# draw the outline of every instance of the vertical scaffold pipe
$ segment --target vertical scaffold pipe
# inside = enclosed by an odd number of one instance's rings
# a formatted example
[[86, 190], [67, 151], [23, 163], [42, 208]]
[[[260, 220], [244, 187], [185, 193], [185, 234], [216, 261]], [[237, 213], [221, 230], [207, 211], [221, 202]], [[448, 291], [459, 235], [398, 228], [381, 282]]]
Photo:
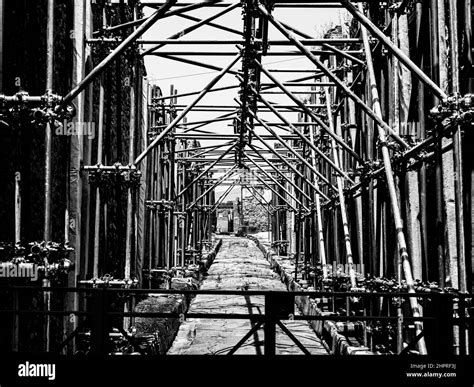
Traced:
[[[44, 202], [44, 234], [43, 238], [46, 242], [51, 240], [51, 195], [52, 191], [51, 187], [52, 181], [51, 160], [52, 150], [52, 123], [48, 120], [45, 127], [45, 171], [44, 194], [45, 195]], [[49, 92], [52, 90], [48, 88]]]
[[[185, 195], [182, 197], [181, 208], [181, 221], [182, 219], [181, 226], [181, 251], [180, 262], [179, 266], [184, 267], [185, 263], [186, 238], [187, 220], [188, 216], [186, 212], [186, 200], [189, 195]], [[180, 191], [183, 190], [186, 185], [186, 163], [182, 161], [181, 166], [181, 183], [179, 187]], [[183, 158], [187, 158], [189, 156], [189, 152], [183, 152]], [[186, 150], [187, 146], [187, 141], [183, 141], [183, 146]]]
[[[133, 211], [133, 187], [129, 186], [127, 189], [127, 205], [126, 228], [126, 240], [125, 263], [125, 279], [129, 279], [131, 274], [131, 264], [132, 242], [132, 233]], [[130, 88], [130, 118], [129, 125], [130, 123], [129, 132], [129, 163], [132, 164], [134, 159], [135, 125], [135, 116], [136, 118], [135, 109], [135, 92], [133, 84]]]
[[[400, 99], [399, 92], [400, 84], [398, 76], [399, 72], [399, 62], [396, 56], [392, 55], [391, 60], [391, 81], [392, 87], [391, 98], [391, 102], [392, 109], [390, 109], [391, 119], [391, 126], [399, 133], [400, 125], [399, 119], [400, 113]], [[401, 302], [397, 306], [397, 352], [400, 353], [403, 349], [403, 312]], [[398, 48], [399, 20], [399, 16], [397, 12], [393, 12], [391, 23], [392, 23], [391, 32], [393, 43]], [[396, 277], [399, 285], [401, 285], [402, 277], [402, 259], [400, 255], [398, 255], [396, 265]], [[380, 298], [380, 302], [382, 303], [382, 298]], [[359, 9], [363, 9], [360, 6]]]
[[[459, 290], [464, 293], [467, 292], [467, 281], [465, 247], [464, 222], [463, 189], [463, 171], [462, 148], [462, 139], [461, 126], [459, 123], [454, 126], [453, 139], [454, 172], [456, 227], [456, 233], [458, 268], [458, 282]], [[459, 66], [458, 31], [458, 21], [457, 0], [449, 0], [449, 19], [451, 62], [451, 82], [453, 94], [458, 95], [460, 90]], [[462, 331], [460, 325], [455, 328], [460, 330], [459, 335], [459, 354], [468, 354], [469, 345], [468, 332], [467, 330]], [[460, 313], [464, 316], [464, 310]]]
[[[457, 238], [459, 281], [459, 288], [461, 292], [467, 292], [466, 264], [464, 242], [464, 223], [463, 200], [463, 190], [462, 149], [461, 128], [459, 124], [455, 126], [453, 135], [454, 155], [454, 170], [455, 196], [457, 232], [456, 234]], [[450, 10], [449, 8], [450, 15], [449, 22], [450, 26], [451, 56], [451, 72], [452, 92], [458, 95], [460, 83], [459, 74], [458, 25], [457, 4], [457, 0], [449, 0]]]
[[[96, 188], [96, 199], [94, 229], [94, 240], [93, 263], [93, 278], [98, 278], [99, 274], [99, 264], [100, 242], [100, 220], [101, 214], [100, 210], [101, 206], [101, 193], [98, 185]], [[102, 164], [103, 134], [104, 112], [104, 81], [101, 76], [99, 83], [99, 109], [97, 143], [97, 163]]]
[[[15, 234], [15, 243], [20, 243], [21, 239], [21, 174], [18, 170], [15, 174]], [[12, 348], [13, 351], [18, 351], [19, 339], [19, 315], [14, 315], [13, 320]], [[13, 305], [15, 309], [19, 309], [19, 298], [18, 291], [15, 291], [13, 295]]]
[[[132, 246], [134, 242], [134, 234], [133, 230], [134, 216], [134, 198], [135, 190], [134, 186], [130, 184], [127, 188], [127, 199], [126, 222], [125, 249], [125, 261], [124, 276], [125, 280], [129, 280], [131, 276], [132, 258]], [[137, 72], [136, 59], [132, 59], [130, 88], [129, 93], [130, 102], [129, 129], [129, 146], [128, 153], [129, 165], [132, 165], [135, 155], [136, 116], [136, 109], [137, 109], [135, 88], [137, 84]], [[129, 312], [129, 309], [133, 309], [134, 300], [132, 295], [130, 300], [126, 299], [124, 306], [124, 311], [125, 313]], [[124, 329], [128, 329], [131, 324], [133, 324], [133, 317], [129, 318], [125, 317], [124, 320]], [[135, 9], [133, 9], [134, 20], [135, 18]]]
[[[175, 172], [175, 147], [176, 143], [173, 137], [169, 139], [168, 146], [169, 157], [168, 172], [168, 201], [175, 201], [175, 183], [176, 179]], [[167, 226], [168, 230], [168, 257], [169, 267], [176, 266], [175, 253], [175, 235], [176, 231], [175, 227], [176, 223], [174, 217], [174, 206], [168, 211], [168, 222]]]
[[[348, 265], [351, 284], [352, 287], [356, 287], [356, 281], [353, 263], [352, 247], [348, 222], [344, 192], [343, 181], [340, 175], [336, 175], [337, 190], [338, 194], [344, 237], [346, 253], [346, 262]], [[324, 87], [326, 100], [327, 116], [330, 129], [335, 132], [333, 116], [331, 105], [331, 97], [328, 87]], [[333, 138], [331, 138], [331, 145], [333, 153], [333, 161], [339, 169], [340, 168], [339, 155], [337, 145]]]
[[[327, 272], [326, 251], [323, 227], [322, 222], [321, 208], [320, 199], [320, 195], [318, 191], [314, 192], [315, 202], [315, 207], [317, 223], [318, 242], [319, 244], [318, 253], [321, 266], [322, 264], [323, 275], [323, 279], [327, 279]], [[315, 125], [309, 125], [310, 142], [314, 145], [314, 129]], [[313, 167], [316, 168], [316, 158], [314, 149], [311, 148], [311, 155]], [[317, 177], [318, 176], [314, 176], [314, 183], [317, 187], [319, 184]]]
[[[427, 204], [427, 163], [423, 161], [419, 172], [420, 222], [421, 226], [422, 254], [422, 261], [423, 269], [425, 274], [424, 279], [429, 279], [428, 250], [428, 241]], [[420, 56], [420, 67], [423, 67], [426, 60], [426, 52], [423, 48], [422, 35], [422, 23], [425, 12], [424, 7], [422, 3], [416, 3], [416, 28], [417, 34], [416, 45], [417, 51], [421, 51]], [[425, 99], [425, 87], [420, 81], [417, 88], [418, 96], [418, 116], [420, 127], [419, 137], [422, 141], [426, 139]]]
[[[44, 208], [44, 241], [51, 241], [51, 186], [52, 176], [51, 165], [52, 143], [52, 123], [49, 119], [45, 128], [45, 173]], [[47, 7], [47, 16], [46, 69], [46, 94], [51, 94], [53, 89], [53, 69], [54, 47], [54, 0], [48, 0]], [[46, 314], [44, 327], [45, 339], [45, 350], [49, 353], [50, 347], [50, 316]], [[50, 311], [50, 293], [45, 291], [43, 294], [43, 300], [46, 311]], [[50, 282], [49, 278], [43, 278], [43, 287], [50, 287]]]
[[[93, 278], [98, 278], [99, 274], [99, 264], [100, 242], [100, 220], [101, 214], [100, 210], [101, 204], [101, 193], [98, 185], [96, 188], [96, 199], [94, 227], [94, 238], [93, 261]], [[99, 103], [98, 122], [97, 145], [97, 164], [102, 164], [103, 159], [103, 149], [104, 115], [104, 101], [105, 95], [104, 78], [102, 75], [99, 79]], [[106, 13], [105, 6], [102, 10], [102, 26], [106, 28]]]
[[[443, 186], [441, 145], [442, 141], [440, 132], [435, 128], [434, 135], [436, 139], [434, 151], [435, 159], [435, 174], [436, 204], [436, 255], [438, 270], [438, 281], [441, 288], [445, 287], [444, 249], [443, 210]], [[430, 62], [432, 78], [439, 83], [440, 73], [439, 36], [438, 17], [438, 0], [430, 0], [430, 25], [431, 33]], [[433, 96], [431, 100], [432, 106], [436, 105], [440, 102], [437, 97]]]
[[15, 242], [18, 243], [21, 241], [21, 174], [18, 170], [15, 174]]
[[[402, 260], [403, 270], [409, 293], [414, 293], [414, 283], [409, 260], [399, 205], [398, 201], [389, 151], [387, 144], [386, 133], [380, 126], [377, 126], [385, 171], [388, 189], [391, 203], [398, 243], [399, 253]], [[377, 115], [381, 116], [381, 109], [372, 56], [371, 50], [366, 29], [363, 26], [361, 29], [365, 53], [367, 60], [367, 72], [368, 72], [374, 110]], [[409, 299], [413, 317], [420, 317], [420, 309], [416, 297], [410, 297]], [[427, 354], [426, 345], [423, 337], [418, 342], [418, 349], [421, 354]], [[417, 336], [423, 331], [423, 323], [416, 320], [415, 324]], [[360, 3], [359, 7], [363, 7]]]

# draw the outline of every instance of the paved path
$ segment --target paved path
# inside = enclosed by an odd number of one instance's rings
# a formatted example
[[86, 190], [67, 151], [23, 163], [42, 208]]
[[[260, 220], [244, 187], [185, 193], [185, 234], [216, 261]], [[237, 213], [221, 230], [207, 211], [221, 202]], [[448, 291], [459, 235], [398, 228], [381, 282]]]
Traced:
[[[223, 237], [223, 244], [210, 269], [200, 289], [218, 289], [233, 290], [237, 289], [286, 291], [285, 287], [281, 282], [279, 276], [270, 269], [270, 265], [265, 259], [255, 243], [245, 238]], [[168, 353], [173, 355], [184, 354], [200, 355], [205, 354], [226, 354], [251, 328], [250, 320], [193, 319], [189, 319], [182, 323], [175, 340]], [[264, 296], [236, 296], [198, 295], [192, 302], [189, 309], [189, 313], [228, 313], [259, 314], [264, 312]], [[327, 354], [326, 350], [309, 325], [306, 321], [285, 321], [284, 323], [289, 329], [312, 354]], [[255, 334], [246, 341], [236, 354], [263, 354], [264, 335], [262, 327]], [[302, 354], [302, 352], [284, 332], [277, 326], [276, 337], [276, 354]]]

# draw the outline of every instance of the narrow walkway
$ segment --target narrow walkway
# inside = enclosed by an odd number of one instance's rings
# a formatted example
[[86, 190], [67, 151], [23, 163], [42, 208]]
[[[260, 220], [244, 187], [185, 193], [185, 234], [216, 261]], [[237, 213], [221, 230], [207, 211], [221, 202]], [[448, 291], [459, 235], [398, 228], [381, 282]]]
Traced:
[[[214, 289], [233, 290], [237, 289], [286, 291], [285, 287], [281, 282], [279, 276], [271, 270], [270, 266], [254, 243], [246, 238], [224, 237], [221, 249], [209, 271], [201, 289]], [[195, 319], [189, 319], [182, 323], [175, 340], [168, 353], [172, 355], [185, 354], [195, 355], [212, 354], [227, 354], [245, 335], [251, 328], [251, 322], [247, 320]], [[262, 314], [264, 310], [264, 296], [236, 296], [198, 295], [192, 302], [189, 309], [189, 313], [227, 313]], [[312, 354], [327, 354], [326, 350], [314, 332], [306, 321], [284, 321], [285, 325]], [[235, 354], [264, 354], [264, 333], [262, 327], [250, 338], [243, 345]], [[276, 354], [299, 354], [303, 353], [289, 337], [277, 327], [276, 336]]]

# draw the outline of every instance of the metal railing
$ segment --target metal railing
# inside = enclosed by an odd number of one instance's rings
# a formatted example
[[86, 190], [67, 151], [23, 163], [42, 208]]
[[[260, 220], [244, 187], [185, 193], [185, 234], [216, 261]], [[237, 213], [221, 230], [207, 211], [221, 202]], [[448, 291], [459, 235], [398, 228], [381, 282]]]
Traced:
[[[201, 319], [243, 319], [252, 321], [252, 328], [227, 354], [233, 354], [263, 325], [265, 338], [264, 343], [264, 355], [276, 355], [276, 325], [281, 328], [305, 354], [311, 354], [281, 321], [285, 320], [359, 322], [376, 322], [410, 324], [421, 322], [425, 327], [421, 333], [415, 337], [401, 353], [406, 353], [415, 347], [418, 340], [425, 336], [425, 330], [430, 330], [432, 339], [428, 344], [432, 354], [447, 354], [453, 341], [451, 336], [455, 327], [459, 330], [461, 339], [459, 343], [459, 354], [472, 354], [473, 342], [472, 294], [441, 293], [370, 292], [346, 292], [302, 291], [288, 292], [284, 291], [242, 290], [193, 290], [117, 288], [109, 287], [73, 288], [60, 287], [54, 288], [40, 288], [29, 286], [0, 287], [0, 295], [5, 296], [8, 292], [13, 293], [13, 299], [18, 300], [19, 294], [29, 292], [40, 294], [46, 292], [64, 296], [68, 293], [87, 295], [90, 302], [86, 310], [52, 310], [0, 308], [0, 315], [4, 322], [6, 316], [17, 318], [22, 315], [57, 316], [73, 316], [89, 317], [91, 342], [90, 353], [107, 353], [107, 344], [112, 326], [111, 318], [168, 318], [184, 320], [192, 318]], [[230, 295], [246, 297], [251, 296], [264, 297], [265, 307], [261, 314], [172, 312], [151, 312], [112, 310], [111, 301], [118, 296], [127, 301], [145, 296], [150, 294], [177, 295], [189, 296], [204, 295], [226, 296]], [[295, 297], [307, 297], [317, 300], [343, 300], [348, 303], [349, 299], [362, 301], [362, 309], [367, 310], [370, 302], [386, 298], [396, 302], [408, 301], [412, 296], [418, 300], [431, 300], [430, 313], [420, 317], [389, 315], [372, 315], [365, 313], [361, 315], [295, 315]], [[58, 351], [65, 346], [85, 327], [81, 324], [57, 347]]]

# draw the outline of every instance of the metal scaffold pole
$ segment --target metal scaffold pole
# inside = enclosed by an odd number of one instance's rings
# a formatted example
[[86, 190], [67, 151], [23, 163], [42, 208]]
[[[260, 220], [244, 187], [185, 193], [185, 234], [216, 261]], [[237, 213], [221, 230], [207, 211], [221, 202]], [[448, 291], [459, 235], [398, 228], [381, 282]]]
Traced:
[[[386, 178], [392, 208], [392, 212], [395, 225], [399, 252], [401, 260], [402, 269], [408, 286], [409, 292], [414, 293], [414, 285], [403, 228], [403, 222], [401, 217], [394, 179], [389, 151], [387, 144], [386, 135], [383, 128], [378, 126], [378, 131]], [[362, 27], [362, 35], [364, 42], [364, 46], [367, 59], [367, 68], [372, 96], [372, 101], [376, 115], [382, 116], [380, 102], [373, 64], [372, 55], [366, 30]], [[413, 316], [420, 317], [420, 309], [416, 297], [410, 297], [410, 303]], [[418, 347], [421, 354], [426, 354], [427, 352], [423, 336], [418, 342]], [[423, 324], [420, 322], [414, 322], [417, 329], [417, 334], [420, 335], [423, 329]]]

